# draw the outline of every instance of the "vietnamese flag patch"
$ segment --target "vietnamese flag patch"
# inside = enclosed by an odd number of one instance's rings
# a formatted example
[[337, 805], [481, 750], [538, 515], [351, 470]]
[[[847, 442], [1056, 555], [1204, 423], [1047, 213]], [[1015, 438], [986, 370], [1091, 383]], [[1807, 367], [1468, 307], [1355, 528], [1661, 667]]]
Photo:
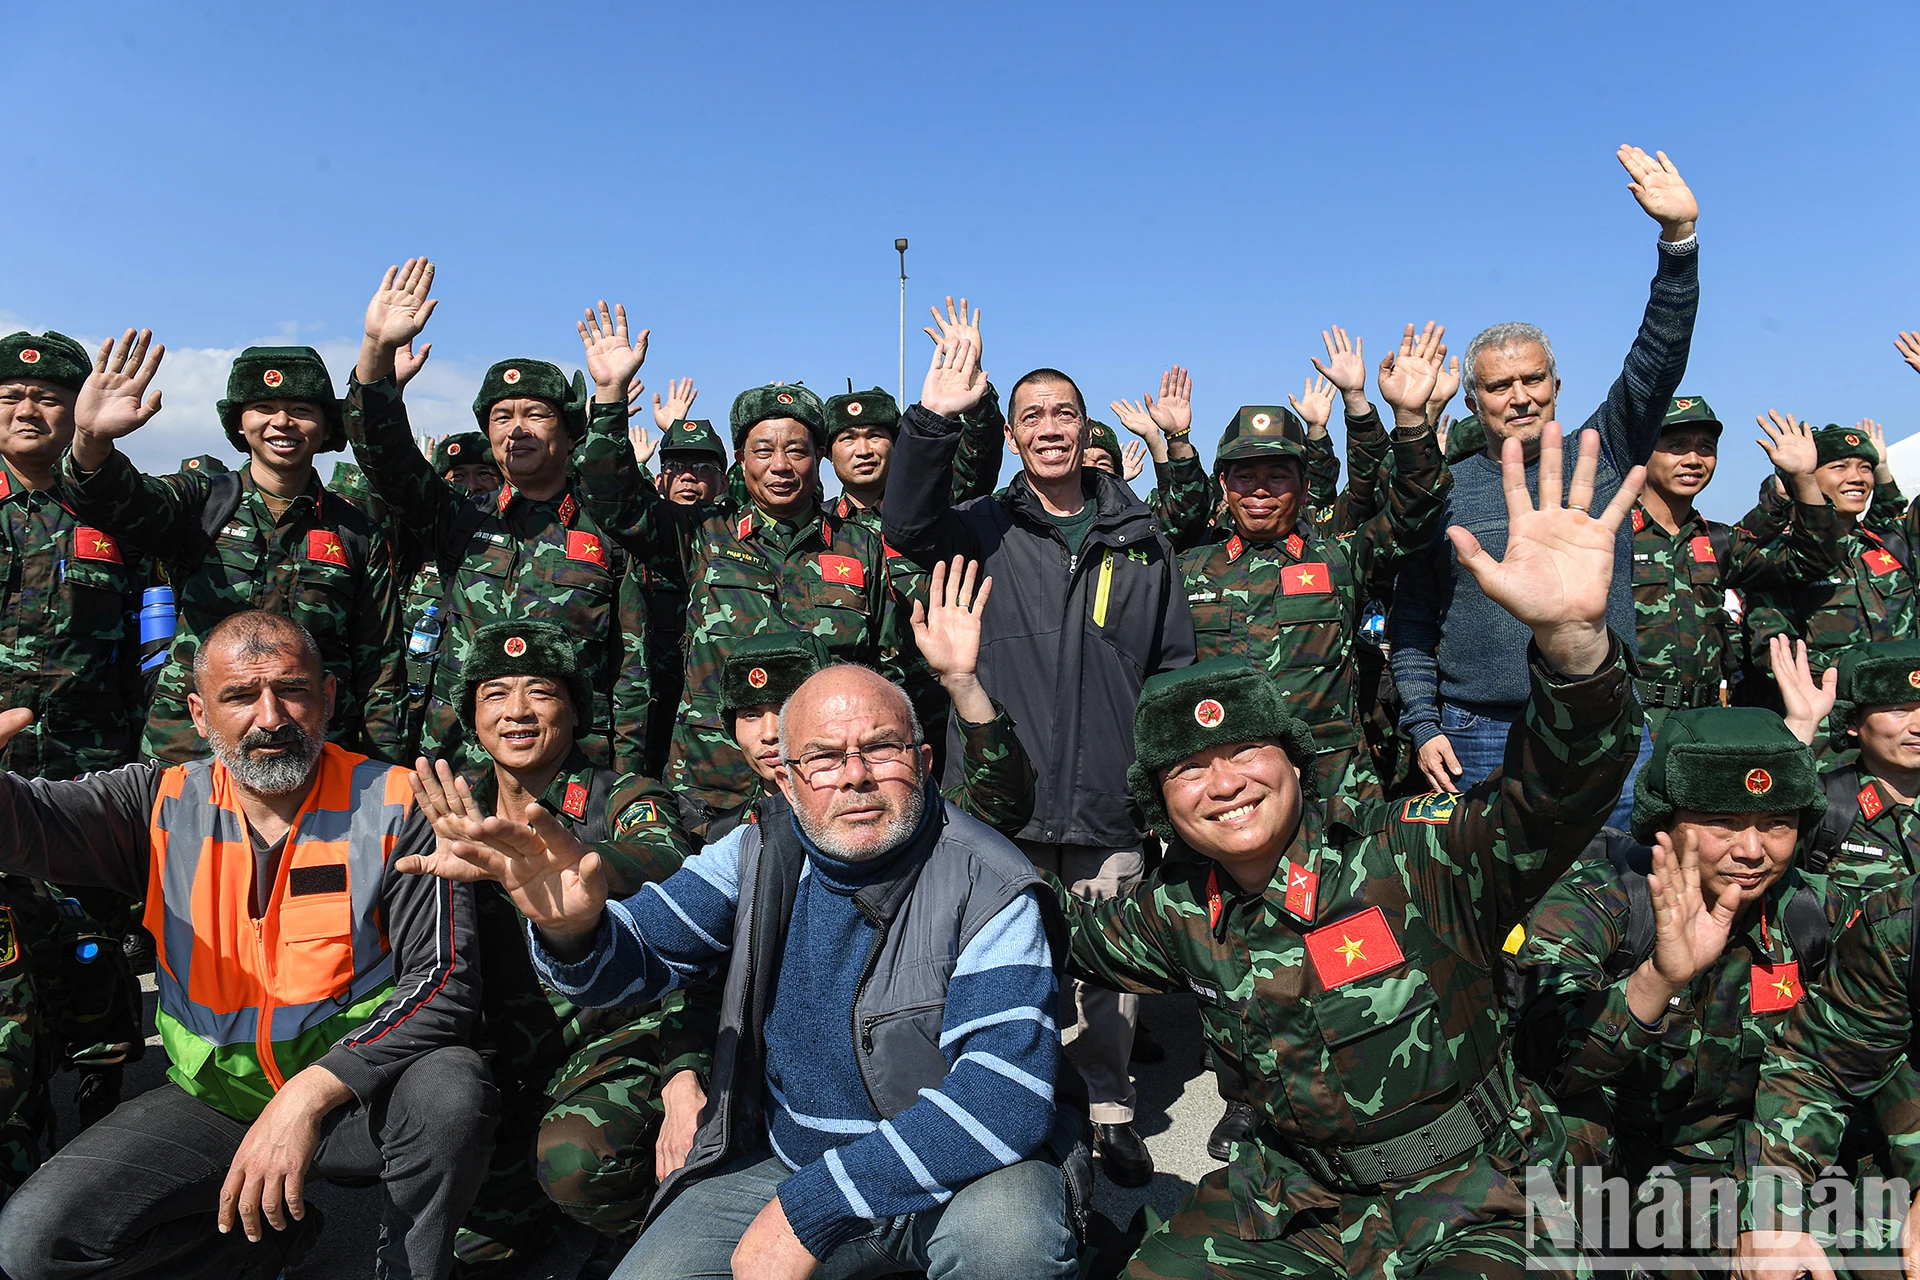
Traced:
[[1331, 576], [1327, 564], [1315, 562], [1288, 566], [1282, 570], [1282, 595], [1290, 596], [1306, 594], [1332, 594]]
[[1750, 969], [1750, 1006], [1754, 1013], [1774, 1012], [1790, 1008], [1798, 1002], [1803, 989], [1799, 981], [1797, 962], [1786, 962], [1774, 965], [1753, 965]]
[[1717, 563], [1717, 558], [1709, 535], [1697, 535], [1691, 538], [1691, 550], [1694, 561], [1700, 564], [1712, 564]]
[[1877, 548], [1866, 553], [1863, 557], [1864, 564], [1875, 577], [1883, 576], [1900, 568], [1900, 562], [1892, 553], [1883, 548]]
[[1379, 906], [1306, 934], [1304, 940], [1322, 986], [1329, 990], [1398, 966], [1404, 962], [1404, 956]]
[[852, 557], [829, 554], [822, 554], [818, 561], [823, 581], [864, 588], [865, 582], [864, 567], [861, 561]]
[[348, 564], [345, 548], [337, 534], [328, 529], [311, 529], [307, 536], [307, 558], [311, 561], [326, 563], [345, 568]]
[[118, 565], [125, 562], [113, 536], [87, 526], [78, 526], [74, 531], [73, 553], [76, 559], [107, 562]]
[[608, 559], [603, 541], [597, 534], [583, 531], [567, 530], [566, 557], [570, 560], [592, 563], [602, 568], [608, 568]]
[[588, 801], [588, 788], [577, 782], [569, 782], [566, 787], [562, 807], [567, 814], [577, 819], [584, 818]]

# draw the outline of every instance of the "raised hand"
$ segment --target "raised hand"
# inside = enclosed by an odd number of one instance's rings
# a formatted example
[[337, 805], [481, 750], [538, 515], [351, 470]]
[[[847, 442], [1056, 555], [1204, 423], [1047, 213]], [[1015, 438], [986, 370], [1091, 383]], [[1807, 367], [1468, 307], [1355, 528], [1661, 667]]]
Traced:
[[922, 390], [921, 403], [924, 408], [943, 417], [955, 417], [973, 408], [985, 395], [989, 375], [979, 367], [980, 351], [974, 340], [965, 336], [966, 330], [960, 327], [954, 337], [944, 337], [931, 329], [925, 330], [936, 344]]
[[424, 344], [416, 356], [413, 347], [413, 343], [410, 339], [404, 346], [393, 353], [394, 375], [397, 386], [404, 387], [420, 370], [429, 359], [432, 343]]
[[1347, 414], [1356, 417], [1364, 416], [1369, 407], [1365, 392], [1367, 370], [1363, 354], [1363, 340], [1356, 337], [1350, 339], [1347, 331], [1336, 325], [1322, 333], [1328, 359], [1324, 365], [1318, 357], [1309, 357], [1315, 369], [1342, 393]]
[[1169, 458], [1166, 438], [1143, 402], [1113, 400], [1109, 406], [1125, 430], [1138, 437], [1144, 444], [1155, 462], [1165, 464]]
[[[1438, 372], [1434, 388], [1427, 399], [1426, 418], [1429, 424], [1437, 424], [1447, 406], [1458, 391], [1461, 383], [1459, 356], [1447, 357], [1446, 348], [1443, 344], [1440, 349], [1440, 356], [1446, 363]], [[1444, 437], [1440, 444], [1444, 450]]]
[[1398, 350], [1389, 352], [1380, 365], [1376, 380], [1382, 396], [1393, 408], [1396, 426], [1412, 426], [1427, 422], [1427, 404], [1437, 382], [1444, 358], [1444, 327], [1431, 321], [1417, 334], [1412, 323], [1407, 324]]
[[[1666, 992], [1660, 1003], [1685, 990], [1693, 980], [1723, 954], [1739, 909], [1740, 886], [1727, 883], [1714, 903], [1708, 904], [1703, 897], [1698, 855], [1694, 840], [1684, 833], [1677, 849], [1672, 833], [1658, 832], [1655, 837], [1649, 886], [1656, 910], [1656, 937], [1653, 955], [1643, 964], [1658, 981], [1654, 991]], [[1659, 1018], [1637, 1009], [1643, 1021], [1654, 1022]]]
[[637, 466], [646, 467], [659, 448], [659, 440], [653, 437], [644, 424], [637, 417], [630, 417], [627, 433]]
[[1147, 447], [1142, 441], [1136, 440], [1128, 442], [1123, 451], [1123, 478], [1130, 482], [1138, 478], [1144, 471], [1148, 455]]
[[1329, 380], [1322, 376], [1306, 380], [1302, 395], [1298, 398], [1288, 394], [1288, 403], [1306, 425], [1310, 436], [1317, 439], [1327, 436], [1327, 425], [1330, 418], [1335, 387]]
[[1781, 475], [1792, 498], [1800, 503], [1818, 506], [1827, 502], [1814, 477], [1818, 466], [1818, 452], [1811, 426], [1798, 420], [1792, 415], [1768, 409], [1766, 416], [1755, 417], [1763, 436], [1757, 441]]
[[364, 332], [367, 340], [392, 353], [410, 344], [424, 328], [438, 301], [428, 298], [437, 268], [428, 260], [420, 256], [388, 268], [365, 313]]
[[976, 583], [979, 563], [955, 556], [950, 563], [935, 563], [928, 588], [928, 603], [914, 600], [911, 621], [914, 638], [926, 663], [943, 681], [950, 677], [973, 677], [977, 670], [981, 633], [981, 619], [993, 585], [990, 577]]
[[630, 342], [628, 321], [623, 305], [616, 304], [610, 315], [606, 301], [600, 300], [597, 313], [587, 308], [584, 320], [575, 324], [581, 340], [588, 376], [595, 382], [595, 402], [611, 404], [627, 402], [626, 388], [644, 363], [651, 330], [643, 330]]
[[1495, 562], [1469, 530], [1453, 525], [1447, 531], [1460, 563], [1472, 573], [1484, 594], [1531, 628], [1545, 661], [1563, 676], [1589, 675], [1598, 670], [1610, 650], [1605, 614], [1610, 581], [1615, 571], [1616, 533], [1644, 486], [1645, 467], [1634, 467], [1602, 514], [1589, 515], [1599, 454], [1599, 433], [1583, 430], [1571, 487], [1563, 504], [1563, 444], [1559, 423], [1549, 422], [1540, 437], [1537, 508], [1528, 491], [1521, 442], [1511, 439], [1503, 443], [1502, 474], [1508, 517], [1508, 537], [1504, 560]]
[[1192, 381], [1188, 369], [1174, 365], [1161, 376], [1158, 401], [1150, 394], [1143, 397], [1145, 405], [1155, 424], [1167, 436], [1179, 436], [1190, 430], [1192, 423], [1191, 391]]
[[1829, 667], [1819, 682], [1812, 676], [1806, 642], [1777, 633], [1768, 640], [1770, 663], [1783, 703], [1783, 718], [1789, 728], [1804, 744], [1812, 746], [1821, 723], [1832, 710], [1836, 700], [1839, 671], [1837, 666]]
[[982, 312], [977, 308], [970, 308], [967, 299], [962, 297], [957, 308], [950, 294], [945, 299], [946, 311], [944, 317], [938, 306], [929, 308], [935, 327], [923, 330], [938, 343], [944, 341], [956, 343], [963, 340], [972, 342], [976, 359], [984, 360], [980, 320]]
[[668, 396], [664, 406], [657, 392], [653, 398], [653, 414], [656, 427], [664, 434], [676, 420], [687, 420], [698, 393], [691, 378], [679, 379], [670, 379]]
[[1920, 373], [1920, 332], [1903, 331], [1896, 334], [1895, 344], [1905, 361], [1916, 373]]
[[26, 708], [13, 708], [0, 712], [0, 751], [4, 749], [11, 739], [30, 725], [35, 717], [33, 712]]
[[[164, 357], [165, 346], [153, 345], [151, 331], [127, 329], [119, 339], [103, 342], [95, 358], [94, 367], [77, 396], [74, 412], [76, 430], [101, 442], [122, 438], [143, 426], [160, 411], [162, 398], [159, 391], [147, 393]], [[81, 457], [76, 439], [75, 460], [89, 471], [100, 465]]]
[[1629, 189], [1643, 209], [1662, 226], [1662, 239], [1671, 242], [1683, 240], [1694, 234], [1698, 211], [1697, 200], [1676, 168], [1663, 151], [1650, 156], [1638, 146], [1622, 145], [1615, 155], [1630, 176]]
[[1454, 420], [1450, 414], [1442, 413], [1435, 424], [1435, 434], [1437, 446], [1444, 456], [1447, 446], [1447, 442]]
[[1892, 483], [1893, 479], [1890, 464], [1890, 457], [1884, 426], [1877, 421], [1863, 418], [1856, 425], [1856, 429], [1866, 434], [1876, 451], [1876, 482], [1882, 484]]

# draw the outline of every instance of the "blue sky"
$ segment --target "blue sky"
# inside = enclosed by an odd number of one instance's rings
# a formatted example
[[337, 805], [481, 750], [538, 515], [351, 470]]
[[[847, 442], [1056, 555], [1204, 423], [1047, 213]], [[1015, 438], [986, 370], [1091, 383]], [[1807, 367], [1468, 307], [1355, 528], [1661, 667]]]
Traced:
[[1583, 419], [1616, 374], [1644, 303], [1657, 230], [1633, 202], [1611, 153], [1623, 141], [1670, 153], [1701, 199], [1703, 303], [1685, 390], [1706, 396], [1733, 427], [1705, 508], [1724, 519], [1744, 511], [1764, 468], [1750, 420], [1768, 406], [1826, 421], [1878, 416], [1897, 440], [1915, 430], [1920, 384], [1891, 348], [1896, 328], [1920, 328], [1914, 229], [1920, 171], [1906, 90], [1920, 19], [1914, 5], [1849, 5], [1840, 18], [1789, 5], [1038, 5], [479, 5], [9, 6], [14, 192], [0, 269], [0, 321], [91, 336], [147, 324], [171, 347], [167, 408], [130, 449], [150, 467], [222, 445], [211, 412], [230, 351], [251, 342], [298, 340], [322, 347], [343, 384], [366, 298], [387, 264], [423, 252], [440, 263], [433, 361], [413, 397], [421, 427], [457, 427], [485, 365], [518, 354], [579, 363], [571, 322], [592, 299], [620, 300], [654, 332], [648, 387], [692, 375], [712, 418], [747, 384], [800, 378], [823, 392], [896, 380], [897, 236], [909, 236], [909, 398], [927, 361], [914, 317], [948, 291], [985, 306], [986, 365], [1002, 385], [1039, 363], [1067, 368], [1097, 405], [1150, 387], [1169, 361], [1191, 366], [1203, 448], [1238, 405], [1296, 393], [1329, 322], [1364, 333], [1371, 360], [1408, 319], [1446, 322], [1456, 352], [1486, 323], [1528, 318], [1552, 335], [1564, 374], [1563, 416]]

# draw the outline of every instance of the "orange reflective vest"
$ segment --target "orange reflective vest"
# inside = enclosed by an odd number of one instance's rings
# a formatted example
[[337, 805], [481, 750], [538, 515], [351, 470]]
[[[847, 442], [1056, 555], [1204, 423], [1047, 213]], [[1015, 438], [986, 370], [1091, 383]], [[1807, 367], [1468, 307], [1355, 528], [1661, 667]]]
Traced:
[[316, 781], [292, 826], [261, 919], [249, 913], [256, 860], [233, 778], [222, 764], [203, 760], [166, 769], [150, 816], [151, 858], [145, 924], [155, 940], [159, 1030], [171, 1063], [169, 1077], [187, 1092], [234, 1119], [254, 1119], [283, 1083], [369, 1019], [394, 986], [394, 963], [383, 923], [382, 885], [386, 863], [413, 804], [411, 773], [326, 744]]

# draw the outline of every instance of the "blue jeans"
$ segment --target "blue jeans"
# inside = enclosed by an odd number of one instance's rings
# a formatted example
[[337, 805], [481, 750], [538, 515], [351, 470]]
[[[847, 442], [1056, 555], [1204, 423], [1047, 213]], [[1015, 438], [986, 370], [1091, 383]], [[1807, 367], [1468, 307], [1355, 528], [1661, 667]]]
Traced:
[[1620, 797], [1606, 825], [1622, 831], [1629, 831], [1636, 781], [1642, 768], [1650, 757], [1653, 745], [1651, 724], [1644, 724], [1637, 753], [1623, 786]]
[[1472, 711], [1447, 703], [1441, 707], [1440, 727], [1442, 734], [1447, 737], [1462, 771], [1455, 784], [1458, 791], [1464, 792], [1493, 773], [1503, 763], [1507, 739], [1514, 721]]
[[[872, 1232], [834, 1249], [814, 1273], [815, 1280], [855, 1280], [923, 1269], [932, 1280], [1001, 1280], [1006, 1277], [1070, 1277], [1076, 1273], [1076, 1242], [1068, 1225], [1065, 1180], [1059, 1167], [1041, 1160], [1026, 1160], [986, 1175], [961, 1188], [946, 1205], [912, 1215], [879, 1221]], [[760, 1211], [773, 1199], [790, 1172], [778, 1158], [756, 1152], [687, 1187], [647, 1229], [614, 1273], [614, 1280], [731, 1279], [731, 1253]]]

